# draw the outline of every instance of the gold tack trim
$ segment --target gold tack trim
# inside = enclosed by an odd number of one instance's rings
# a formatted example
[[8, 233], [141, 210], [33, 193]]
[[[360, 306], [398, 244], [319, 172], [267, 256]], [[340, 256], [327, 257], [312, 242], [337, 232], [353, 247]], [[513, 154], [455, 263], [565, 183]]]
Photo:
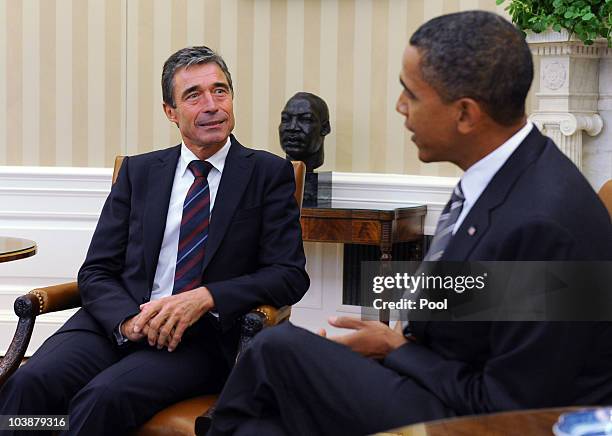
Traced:
[[44, 312], [44, 298], [42, 294], [42, 293], [37, 290], [33, 290], [28, 293], [34, 295], [37, 297], [39, 304], [39, 314], [45, 313]]
[[272, 321], [266, 312], [258, 308], [257, 308], [254, 310], [258, 313], [262, 314], [265, 318], [268, 323]]

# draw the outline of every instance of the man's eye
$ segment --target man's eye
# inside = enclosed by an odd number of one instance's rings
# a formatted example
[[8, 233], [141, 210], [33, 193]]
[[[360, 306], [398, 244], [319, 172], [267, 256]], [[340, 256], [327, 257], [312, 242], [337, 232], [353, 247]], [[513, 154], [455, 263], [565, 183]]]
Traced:
[[213, 93], [217, 95], [223, 95], [227, 94], [227, 90], [223, 88], [218, 88], [214, 90]]
[[186, 99], [188, 100], [192, 100], [196, 99], [199, 95], [198, 93], [191, 93], [187, 95]]

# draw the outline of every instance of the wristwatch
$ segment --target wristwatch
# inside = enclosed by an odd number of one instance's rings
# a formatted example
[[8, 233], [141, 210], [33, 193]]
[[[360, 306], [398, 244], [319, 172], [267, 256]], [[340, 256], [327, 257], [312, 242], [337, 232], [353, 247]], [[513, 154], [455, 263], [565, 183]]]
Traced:
[[118, 346], [119, 346], [123, 345], [129, 341], [129, 339], [125, 337], [124, 336], [121, 331], [121, 327], [123, 323], [123, 320], [115, 329], [113, 332], [116, 341]]

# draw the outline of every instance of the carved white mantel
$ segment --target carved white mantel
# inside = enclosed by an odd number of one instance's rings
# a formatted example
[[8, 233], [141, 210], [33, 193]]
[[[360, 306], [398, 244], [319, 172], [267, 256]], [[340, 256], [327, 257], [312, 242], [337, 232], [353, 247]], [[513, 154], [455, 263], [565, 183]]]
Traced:
[[599, 135], [603, 128], [604, 122], [598, 111], [599, 89], [599, 67], [600, 59], [611, 55], [605, 41], [596, 41], [593, 45], [587, 46], [574, 38], [569, 38], [567, 31], [557, 32], [550, 31], [538, 34], [529, 34], [527, 40], [535, 57], [539, 62], [539, 91], [536, 95], [539, 101], [538, 106], [529, 117], [543, 133], [552, 138], [559, 147], [578, 167], [582, 169], [583, 139], [583, 132], [591, 136]]

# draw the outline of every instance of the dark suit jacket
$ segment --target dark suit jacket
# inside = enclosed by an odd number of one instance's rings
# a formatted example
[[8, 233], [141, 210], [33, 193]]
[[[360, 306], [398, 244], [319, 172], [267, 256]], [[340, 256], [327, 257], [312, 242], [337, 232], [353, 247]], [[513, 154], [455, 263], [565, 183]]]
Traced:
[[[239, 318], [259, 304], [270, 304], [278, 307], [296, 303], [308, 289], [309, 279], [306, 271], [299, 219], [299, 210], [294, 198], [295, 184], [292, 166], [289, 162], [270, 153], [245, 148], [231, 135], [231, 146], [227, 156], [212, 214], [202, 276], [215, 301], [215, 309], [219, 314], [218, 327], [228, 354], [234, 353], [239, 333]], [[117, 179], [104, 206], [85, 261], [77, 277], [83, 306], [60, 330], [83, 329], [103, 334], [114, 340], [112, 332], [121, 321], [138, 313], [140, 304], [149, 301], [164, 231], [175, 171], [180, 152], [180, 145], [167, 149], [125, 158]]]
[[[383, 364], [418, 381], [458, 414], [475, 414], [502, 410], [576, 404], [612, 403], [612, 328], [610, 323], [561, 322], [415, 322], [410, 326], [419, 343], [404, 345], [388, 355]], [[535, 128], [498, 172], [468, 214], [447, 248], [441, 260], [459, 261], [564, 260], [612, 260], [612, 226], [608, 213], [577, 168], [559, 150], [551, 140], [543, 136]], [[473, 226], [478, 230], [473, 236], [469, 236], [468, 229]]]

